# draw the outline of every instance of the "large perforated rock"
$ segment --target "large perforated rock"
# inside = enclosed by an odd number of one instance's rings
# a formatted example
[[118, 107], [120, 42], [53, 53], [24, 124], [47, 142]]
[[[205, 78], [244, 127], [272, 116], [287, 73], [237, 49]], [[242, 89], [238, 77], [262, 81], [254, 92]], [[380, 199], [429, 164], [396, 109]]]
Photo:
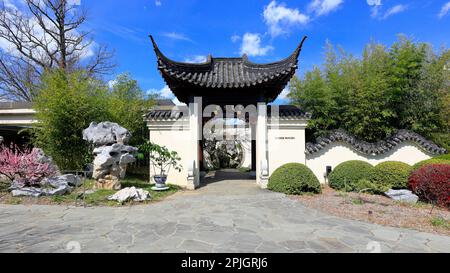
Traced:
[[83, 139], [93, 144], [98, 147], [98, 146], [111, 145], [116, 143], [121, 144], [128, 144], [131, 137], [131, 133], [128, 130], [116, 123], [108, 122], [103, 122], [98, 124], [93, 121], [88, 128], [83, 131]]
[[83, 138], [96, 146], [93, 152], [94, 156], [95, 156], [93, 164], [93, 173], [92, 177], [96, 180], [95, 189], [102, 189], [119, 190], [121, 186], [119, 181], [125, 177], [128, 164], [135, 162], [135, 159], [138, 149], [134, 147], [125, 145], [129, 142], [131, 135], [129, 131], [116, 123], [106, 122], [100, 123], [91, 123], [89, 127], [83, 131]]

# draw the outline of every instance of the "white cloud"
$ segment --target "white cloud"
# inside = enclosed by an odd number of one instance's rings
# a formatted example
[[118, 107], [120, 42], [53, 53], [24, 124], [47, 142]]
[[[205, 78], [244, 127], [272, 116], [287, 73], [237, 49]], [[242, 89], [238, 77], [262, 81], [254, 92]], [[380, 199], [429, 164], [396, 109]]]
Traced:
[[264, 46], [266, 47], [261, 46], [261, 39], [260, 34], [256, 33], [245, 33], [242, 39], [242, 43], [240, 51], [241, 54], [246, 54], [250, 56], [263, 56], [267, 54], [270, 50], [274, 50], [272, 46]]
[[159, 7], [160, 6], [162, 6], [162, 2], [159, 0], [155, 0], [155, 5]]
[[188, 41], [192, 42], [192, 40], [184, 34], [175, 32], [166, 32], [162, 33], [162, 36], [175, 40], [181, 40]]
[[159, 97], [163, 99], [171, 99], [174, 104], [177, 105], [185, 105], [185, 103], [180, 102], [175, 96], [168, 86], [167, 85], [160, 89], [161, 90], [155, 89], [151, 89], [147, 91], [148, 93], [153, 94], [158, 94]]
[[17, 8], [15, 4], [12, 0], [2, 0], [2, 2], [0, 2], [0, 3], [4, 5], [4, 7], [9, 8], [7, 9], [17, 10]]
[[76, 6], [80, 6], [81, 4], [81, 0], [68, 0], [68, 4], [71, 5]]
[[382, 19], [386, 19], [391, 16], [402, 12], [406, 11], [408, 7], [405, 5], [398, 4], [400, 5], [395, 5], [395, 6], [387, 10], [381, 18]]
[[329, 14], [330, 12], [334, 11], [339, 8], [339, 7], [343, 2], [343, 0], [314, 0], [309, 4], [308, 8], [310, 12], [314, 12], [317, 16], [321, 16]]
[[289, 93], [290, 95], [290, 89], [289, 85], [285, 87], [281, 93], [278, 98], [283, 100], [287, 100], [288, 98]]
[[159, 96], [159, 97], [167, 99], [172, 99], [174, 98], [174, 94], [173, 93], [167, 85], [165, 85], [162, 89], [158, 90], [156, 89], [152, 89], [148, 90], [148, 93], [154, 94], [158, 94]]
[[172, 101], [175, 105], [179, 106], [180, 105], [186, 105], [186, 104], [179, 101], [178, 98], [174, 98]]
[[116, 81], [118, 80], [113, 79], [115, 80], [112, 80], [108, 81], [108, 85], [111, 90], [118, 82]]
[[[366, 0], [367, 4], [371, 7], [371, 17], [373, 18], [377, 18], [381, 20], [387, 19], [388, 18], [396, 14], [398, 14], [407, 10], [408, 9], [408, 5], [399, 4], [394, 6], [390, 8], [386, 11], [382, 13], [382, 0]], [[450, 9], [450, 4], [449, 7]]]
[[234, 43], [240, 40], [242, 38], [238, 35], [234, 35], [231, 37], [231, 41]]
[[382, 1], [380, 0], [367, 0], [367, 4], [370, 6], [378, 6], [382, 5]]
[[284, 3], [279, 4], [275, 1], [271, 1], [269, 5], [264, 8], [263, 14], [265, 23], [269, 26], [269, 32], [272, 37], [275, 37], [289, 32], [289, 28], [293, 26], [300, 25], [304, 25], [308, 23], [310, 19], [308, 15], [303, 14], [297, 9], [287, 8]]
[[450, 10], [450, 2], [447, 2], [446, 5], [445, 3], [441, 9], [440, 13], [438, 15], [439, 18], [442, 18], [448, 14]]
[[382, 5], [382, 1], [380, 0], [367, 0], [367, 3], [370, 7], [371, 5], [371, 17], [375, 18], [378, 17], [379, 13], [380, 10]]
[[195, 55], [197, 56], [189, 57], [184, 59], [184, 62], [191, 63], [203, 63], [207, 61], [207, 57], [203, 55]]
[[159, 91], [161, 97], [166, 98], [172, 98], [174, 97], [173, 93], [167, 85], [164, 88]]

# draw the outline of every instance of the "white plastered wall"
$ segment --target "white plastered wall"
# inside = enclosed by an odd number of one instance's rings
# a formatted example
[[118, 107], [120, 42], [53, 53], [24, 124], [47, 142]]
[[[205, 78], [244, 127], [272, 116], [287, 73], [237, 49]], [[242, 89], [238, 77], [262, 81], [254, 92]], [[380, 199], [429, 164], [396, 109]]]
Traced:
[[[171, 151], [176, 151], [181, 159], [182, 171], [180, 172], [173, 169], [169, 172], [167, 183], [177, 185], [183, 187], [187, 187], [188, 167], [191, 162], [193, 157], [192, 150], [191, 133], [189, 129], [189, 120], [179, 120], [177, 121], [150, 121], [148, 125], [150, 133], [150, 142], [163, 146], [166, 146]], [[150, 165], [150, 174], [151, 180], [155, 173], [153, 167]]]
[[305, 164], [306, 162], [305, 147], [305, 129], [307, 125], [307, 121], [303, 120], [280, 120], [275, 122], [270, 119], [268, 129], [268, 153], [269, 173], [270, 175], [278, 168], [287, 163], [298, 163]]
[[337, 142], [327, 146], [322, 150], [311, 155], [306, 155], [306, 164], [315, 174], [321, 183], [325, 183], [325, 174], [327, 166], [331, 166], [333, 169], [343, 162], [354, 160], [358, 160], [365, 161], [375, 166], [380, 163], [388, 161], [398, 161], [413, 165], [421, 161], [431, 158], [431, 155], [425, 152], [413, 142], [406, 142], [402, 143], [387, 153], [382, 155], [376, 155], [372, 156], [363, 154], [356, 151], [348, 144], [341, 142]]

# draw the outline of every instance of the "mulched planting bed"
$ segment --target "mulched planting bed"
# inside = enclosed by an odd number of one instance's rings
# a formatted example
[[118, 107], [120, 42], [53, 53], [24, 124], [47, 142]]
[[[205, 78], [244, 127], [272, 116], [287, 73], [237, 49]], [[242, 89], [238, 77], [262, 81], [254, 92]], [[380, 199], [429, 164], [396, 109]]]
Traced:
[[152, 199], [144, 202], [134, 202], [132, 201], [122, 204], [115, 201], [111, 201], [107, 200], [107, 197], [112, 195], [117, 191], [109, 190], [98, 190], [91, 194], [87, 194], [83, 199], [83, 193], [88, 190], [92, 189], [94, 182], [93, 180], [89, 180], [85, 181], [85, 187], [79, 187], [69, 194], [61, 196], [43, 197], [36, 198], [30, 197], [13, 197], [11, 193], [7, 189], [8, 187], [3, 184], [0, 187], [0, 204], [21, 205], [55, 205], [78, 206], [109, 206], [114, 207], [118, 206], [143, 205], [161, 201], [181, 190], [178, 186], [170, 185], [169, 191], [160, 192], [152, 191], [151, 189], [152, 185], [145, 181], [137, 179], [126, 179], [121, 182], [123, 188], [128, 187], [133, 187], [141, 188], [150, 192]]
[[291, 199], [297, 200], [306, 206], [329, 214], [344, 218], [368, 222], [386, 226], [414, 229], [420, 231], [433, 233], [450, 236], [450, 209], [434, 207], [434, 210], [430, 204], [423, 203], [411, 204], [397, 202], [383, 196], [366, 194], [338, 192], [325, 185], [322, 194], [316, 195], [290, 196]]

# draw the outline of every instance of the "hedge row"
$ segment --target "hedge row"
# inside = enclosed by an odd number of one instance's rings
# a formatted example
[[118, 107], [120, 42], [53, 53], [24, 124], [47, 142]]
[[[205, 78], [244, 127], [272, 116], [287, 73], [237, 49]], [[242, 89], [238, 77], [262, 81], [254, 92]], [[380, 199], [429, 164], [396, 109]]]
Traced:
[[367, 162], [359, 161], [351, 161], [345, 162], [337, 166], [329, 176], [329, 183], [331, 187], [337, 190], [348, 191], [362, 191], [381, 194], [390, 189], [410, 189], [424, 201], [430, 202], [442, 206], [450, 206], [450, 155], [445, 155], [440, 157], [424, 161], [417, 164], [412, 167], [402, 162], [384, 162], [374, 167]]
[[[345, 162], [337, 166], [332, 172], [329, 177], [329, 183], [332, 188], [344, 191], [369, 192], [377, 194], [382, 194], [390, 189], [410, 189], [419, 196], [422, 200], [442, 206], [450, 206], [450, 155], [446, 155], [441, 157], [435, 158], [421, 162], [412, 167], [405, 163], [392, 161], [381, 163], [374, 167], [369, 163], [362, 161], [351, 161]], [[291, 163], [278, 168], [272, 175], [269, 180], [268, 188], [273, 191], [296, 195], [307, 193], [321, 193], [321, 186], [317, 178], [311, 170], [306, 165], [295, 163]]]
[[345, 191], [366, 191], [376, 193], [381, 193], [386, 191], [389, 189], [402, 189], [407, 188], [408, 179], [411, 169], [410, 165], [400, 162], [384, 162], [374, 167], [369, 163], [362, 161], [349, 161], [341, 164], [336, 167], [329, 177], [329, 183], [332, 188]]

